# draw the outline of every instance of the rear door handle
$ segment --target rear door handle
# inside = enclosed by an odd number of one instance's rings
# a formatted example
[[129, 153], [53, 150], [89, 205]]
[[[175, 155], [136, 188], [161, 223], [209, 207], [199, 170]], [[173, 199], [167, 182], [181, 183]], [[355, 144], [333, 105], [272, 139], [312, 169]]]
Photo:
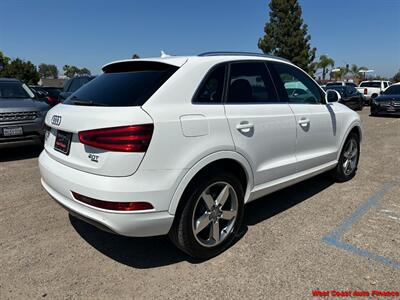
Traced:
[[304, 127], [309, 125], [310, 124], [310, 120], [307, 118], [301, 118], [298, 122], [300, 126]]
[[252, 123], [245, 121], [242, 122], [236, 126], [236, 129], [242, 132], [249, 132], [253, 127], [254, 129], [254, 125]]

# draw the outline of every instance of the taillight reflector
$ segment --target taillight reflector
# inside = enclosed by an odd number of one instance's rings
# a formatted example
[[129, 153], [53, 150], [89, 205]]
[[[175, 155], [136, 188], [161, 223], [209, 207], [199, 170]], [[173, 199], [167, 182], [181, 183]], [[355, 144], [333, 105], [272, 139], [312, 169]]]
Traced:
[[101, 129], [90, 130], [79, 132], [79, 139], [81, 143], [105, 150], [127, 152], [145, 152], [147, 149], [150, 143], [153, 131], [153, 124], [145, 124], [141, 125], [134, 125]]
[[147, 202], [113, 202], [101, 200], [99, 200], [85, 196], [75, 192], [71, 191], [74, 198], [79, 201], [92, 206], [100, 208], [109, 210], [122, 211], [134, 211], [145, 210], [154, 209], [153, 205]]
[[368, 89], [366, 88], [364, 88], [364, 95], [367, 95], [368, 91]]

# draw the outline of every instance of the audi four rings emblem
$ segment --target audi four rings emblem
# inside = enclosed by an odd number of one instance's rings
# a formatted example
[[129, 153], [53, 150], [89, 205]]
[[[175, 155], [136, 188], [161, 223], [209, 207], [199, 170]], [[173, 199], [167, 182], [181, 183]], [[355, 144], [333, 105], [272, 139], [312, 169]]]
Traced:
[[58, 126], [61, 124], [61, 118], [62, 120], [61, 116], [55, 115], [53, 115], [51, 120], [51, 124]]

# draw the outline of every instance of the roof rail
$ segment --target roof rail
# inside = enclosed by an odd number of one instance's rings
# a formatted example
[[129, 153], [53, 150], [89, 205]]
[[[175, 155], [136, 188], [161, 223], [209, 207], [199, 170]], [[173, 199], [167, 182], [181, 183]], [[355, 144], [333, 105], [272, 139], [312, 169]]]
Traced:
[[261, 57], [272, 58], [284, 61], [290, 62], [289, 60], [276, 56], [266, 54], [249, 52], [245, 52], [225, 51], [216, 51], [214, 52], [207, 52], [199, 54], [198, 56], [254, 56]]

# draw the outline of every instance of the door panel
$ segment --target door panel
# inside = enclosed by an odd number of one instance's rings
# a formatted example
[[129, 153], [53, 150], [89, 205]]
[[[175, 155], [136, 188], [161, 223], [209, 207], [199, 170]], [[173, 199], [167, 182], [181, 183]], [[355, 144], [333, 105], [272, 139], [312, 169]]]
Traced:
[[337, 122], [335, 113], [329, 105], [319, 104], [289, 104], [295, 115], [297, 127], [297, 143], [296, 147], [297, 171], [302, 171], [310, 169], [335, 160], [337, 156], [336, 142], [337, 138]]
[[337, 153], [337, 119], [334, 111], [331, 106], [325, 104], [324, 95], [321, 90], [313, 80], [305, 73], [298, 68], [287, 64], [279, 63], [270, 63], [268, 66], [272, 75], [281, 100], [288, 103], [295, 116], [296, 130], [297, 134], [296, 147], [297, 172], [304, 171], [335, 160]]
[[265, 64], [261, 62], [241, 62], [231, 64], [229, 70], [228, 85], [225, 109], [235, 147], [237, 151], [247, 158], [253, 168], [255, 185], [264, 183], [296, 173], [295, 145], [296, 141], [296, 127], [294, 115], [287, 103], [279, 103], [273, 83]]
[[294, 116], [288, 104], [271, 104], [249, 105], [243, 105], [225, 104], [226, 115], [228, 120], [236, 150], [248, 159], [253, 169], [255, 185], [261, 184], [267, 182], [296, 173], [295, 143], [296, 139], [296, 132]]

